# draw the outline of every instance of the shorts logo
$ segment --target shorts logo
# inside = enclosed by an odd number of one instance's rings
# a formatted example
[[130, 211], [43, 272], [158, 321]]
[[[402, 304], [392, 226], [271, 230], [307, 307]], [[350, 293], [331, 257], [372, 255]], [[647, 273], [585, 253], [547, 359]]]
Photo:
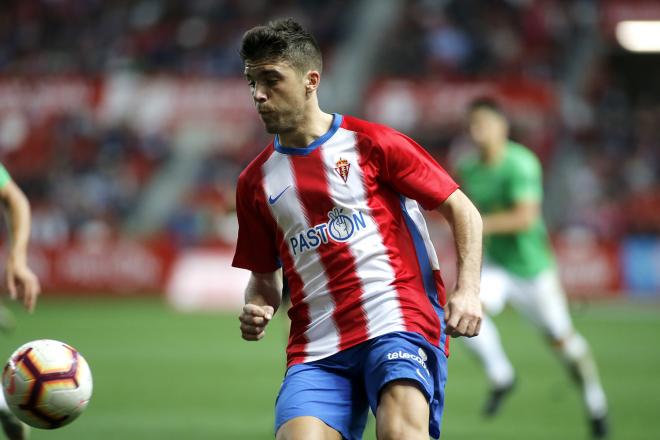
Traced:
[[420, 348], [418, 352], [419, 355], [403, 352], [400, 350], [396, 352], [391, 352], [387, 354], [387, 359], [390, 360], [406, 359], [410, 359], [416, 362], [421, 365], [428, 374], [428, 370], [426, 364], [427, 356], [425, 352]]
[[[420, 371], [418, 367], [416, 370], [416, 374], [428, 385], [430, 385], [428, 381]], [[425, 370], [427, 375], [431, 376], [430, 375], [427, 370]]]
[[328, 214], [329, 221], [326, 223], [321, 223], [300, 232], [289, 238], [289, 244], [294, 256], [317, 248], [321, 245], [330, 242], [342, 243], [347, 241], [361, 230], [367, 228], [367, 222], [363, 212], [344, 213], [343, 208], [334, 207]]
[[350, 168], [350, 164], [347, 160], [340, 157], [336, 164], [335, 170], [337, 173], [343, 180], [346, 184], [347, 181]]

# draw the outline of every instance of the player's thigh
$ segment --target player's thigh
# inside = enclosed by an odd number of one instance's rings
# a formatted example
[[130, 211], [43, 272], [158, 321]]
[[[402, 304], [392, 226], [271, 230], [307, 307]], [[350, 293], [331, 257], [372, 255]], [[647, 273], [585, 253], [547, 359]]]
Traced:
[[342, 440], [342, 435], [337, 431], [326, 424], [321, 420], [315, 417], [309, 416], [303, 416], [294, 418], [284, 423], [277, 431], [276, 436], [276, 440], [307, 440], [311, 439], [320, 440]]
[[418, 382], [405, 379], [391, 381], [381, 389], [380, 397], [376, 413], [376, 423], [377, 439], [382, 440], [418, 440], [427, 440], [429, 436], [429, 403]]
[[[378, 433], [388, 432], [395, 434], [402, 430], [408, 434], [398, 438], [415, 438], [421, 434], [426, 440], [430, 434], [435, 438], [439, 437], [444, 401], [444, 391], [447, 375], [447, 359], [442, 350], [426, 341], [421, 335], [409, 332], [396, 332], [381, 336], [371, 341], [364, 365], [365, 384], [370, 407], [376, 416]], [[392, 438], [380, 435], [379, 438]]]
[[368, 407], [362, 380], [354, 381], [344, 374], [321, 367], [315, 363], [295, 365], [287, 371], [276, 402], [275, 415], [275, 429], [278, 439], [310, 439], [315, 438], [309, 431], [322, 433], [320, 438], [345, 438], [349, 440], [361, 438], [366, 422]]
[[512, 280], [510, 274], [500, 267], [490, 264], [485, 264], [481, 273], [480, 298], [487, 313], [491, 315], [496, 315], [500, 313], [506, 305], [512, 286]]
[[545, 271], [533, 278], [519, 280], [511, 296], [511, 303], [515, 308], [535, 325], [540, 328], [543, 333], [554, 340], [560, 340], [573, 332], [573, 326], [565, 293], [561, 285], [556, 271], [554, 269]]

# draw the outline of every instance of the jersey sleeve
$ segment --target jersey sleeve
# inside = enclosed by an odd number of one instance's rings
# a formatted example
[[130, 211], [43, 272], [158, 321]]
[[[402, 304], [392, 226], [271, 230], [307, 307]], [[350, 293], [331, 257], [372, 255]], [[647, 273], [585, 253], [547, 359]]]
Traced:
[[11, 178], [8, 172], [5, 167], [1, 164], [0, 165], [0, 189], [5, 187], [11, 180]]
[[245, 269], [259, 273], [267, 273], [275, 271], [280, 267], [279, 256], [276, 243], [275, 227], [267, 221], [265, 216], [260, 213], [256, 205], [255, 189], [251, 189], [247, 181], [241, 176], [238, 182], [236, 194], [236, 205], [239, 229], [236, 248], [232, 266]]
[[521, 155], [516, 162], [515, 170], [511, 176], [511, 198], [513, 202], [520, 202], [524, 201], [531, 202], [537, 202], [541, 201], [543, 192], [542, 179], [542, 169], [539, 160], [531, 153], [527, 154]]
[[447, 199], [459, 186], [449, 175], [442, 166], [437, 163], [427, 151], [414, 141], [401, 133], [391, 130], [379, 137], [377, 146], [381, 151], [379, 163], [381, 179], [388, 183], [399, 193], [420, 203], [423, 208], [427, 210], [435, 209]]

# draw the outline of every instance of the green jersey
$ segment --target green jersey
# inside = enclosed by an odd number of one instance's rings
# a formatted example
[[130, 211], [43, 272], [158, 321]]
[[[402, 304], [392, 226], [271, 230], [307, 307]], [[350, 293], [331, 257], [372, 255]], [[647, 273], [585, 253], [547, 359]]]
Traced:
[[3, 188], [11, 179], [10, 175], [2, 164], [0, 164], [0, 188]]
[[[492, 165], [482, 162], [477, 154], [472, 154], [460, 161], [458, 165], [458, 175], [463, 189], [483, 215], [511, 209], [519, 201], [536, 201], [541, 202], [543, 193], [541, 164], [538, 159], [530, 150], [519, 144], [512, 142], [508, 142], [503, 158], [496, 164]], [[554, 261], [544, 222], [540, 217], [532, 227], [524, 231], [507, 234], [491, 234], [484, 238], [484, 254], [488, 260], [519, 276], [532, 277], [552, 266]]]

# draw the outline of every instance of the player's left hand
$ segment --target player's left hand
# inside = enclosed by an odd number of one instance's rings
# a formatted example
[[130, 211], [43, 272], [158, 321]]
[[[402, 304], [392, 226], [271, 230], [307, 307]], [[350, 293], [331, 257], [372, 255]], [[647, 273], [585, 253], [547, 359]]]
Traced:
[[482, 308], [478, 293], [461, 289], [457, 289], [449, 298], [447, 304], [444, 309], [444, 317], [446, 324], [445, 333], [453, 337], [458, 337], [462, 336], [471, 337], [479, 335], [482, 317]]
[[25, 263], [17, 262], [10, 258], [7, 262], [5, 273], [5, 284], [12, 299], [22, 298], [24, 306], [29, 312], [33, 312], [36, 306], [37, 298], [41, 291], [40, 283], [36, 276]]

